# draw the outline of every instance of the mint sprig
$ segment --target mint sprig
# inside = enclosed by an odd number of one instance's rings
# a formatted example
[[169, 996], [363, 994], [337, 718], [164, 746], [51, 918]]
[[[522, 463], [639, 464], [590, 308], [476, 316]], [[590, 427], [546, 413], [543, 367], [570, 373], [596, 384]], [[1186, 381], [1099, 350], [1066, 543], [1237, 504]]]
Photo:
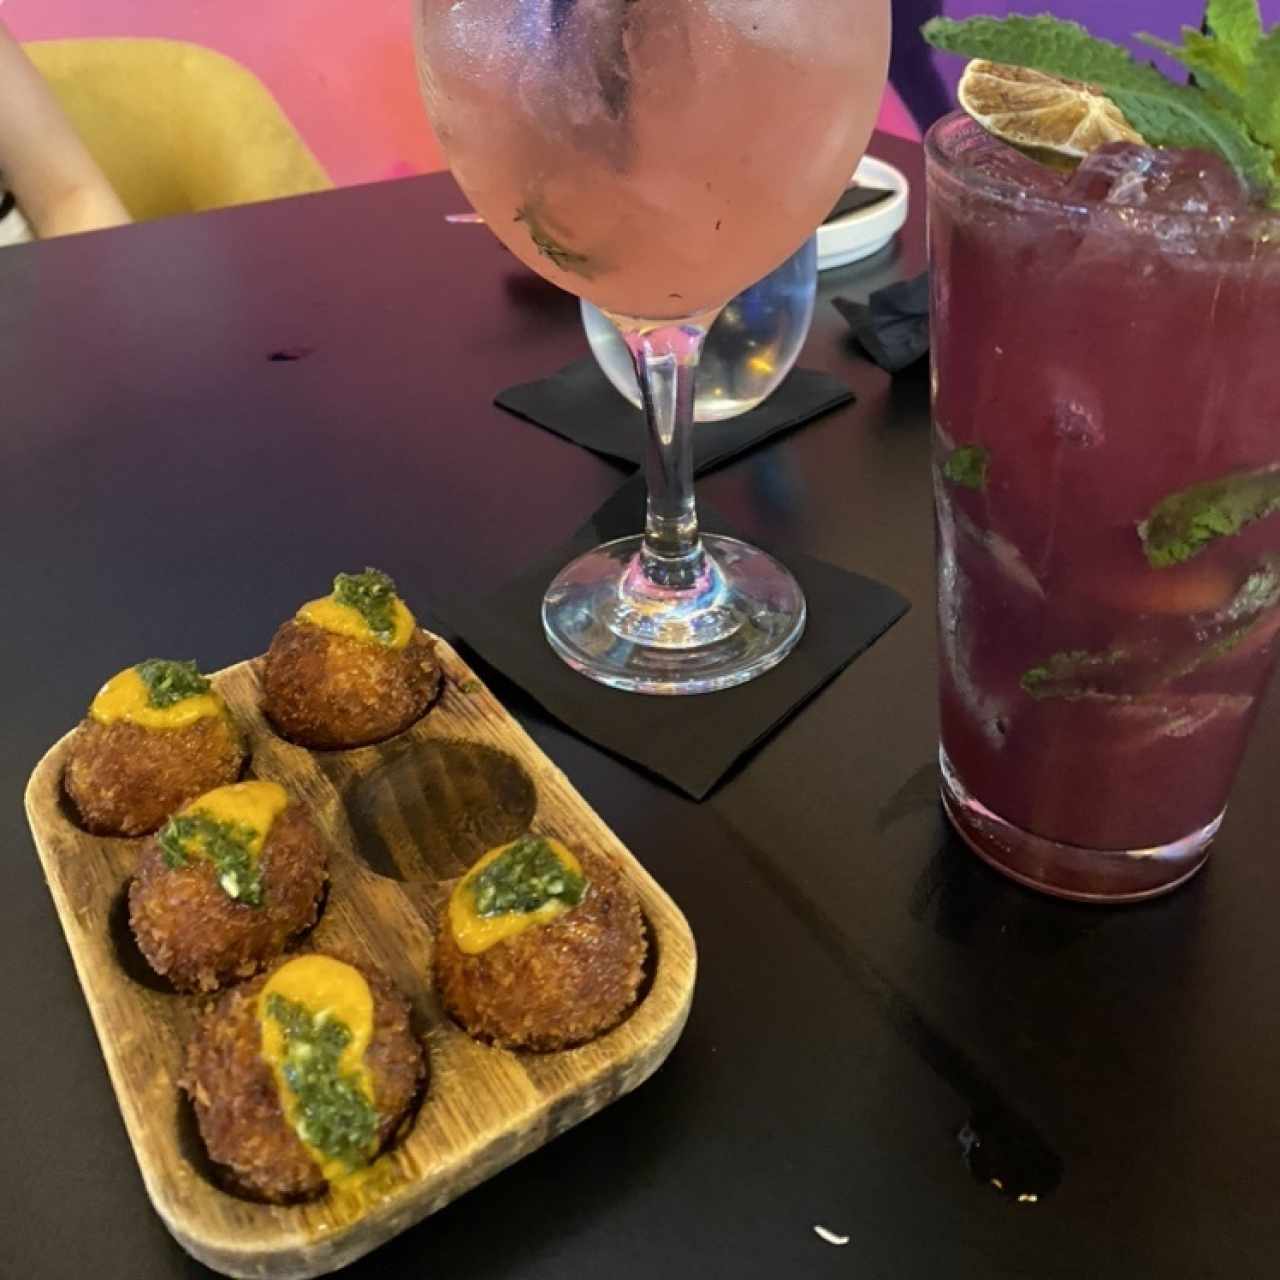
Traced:
[[1159, 50], [1182, 65], [1195, 76], [1199, 87], [1212, 95], [1221, 107], [1238, 115], [1243, 114], [1243, 102], [1248, 80], [1248, 63], [1237, 49], [1221, 40], [1191, 27], [1183, 27], [1182, 44], [1178, 45], [1146, 33], [1138, 33], [1137, 39]]
[[1181, 46], [1142, 33], [1136, 38], [1158, 48], [1193, 73], [1200, 88], [1222, 108], [1241, 121], [1252, 138], [1274, 154], [1280, 151], [1280, 26], [1264, 36], [1256, 0], [1220, 0], [1208, 10], [1209, 35], [1190, 27], [1183, 27]]
[[[1267, 141], [1271, 133], [1249, 128], [1245, 106], [1194, 86], [1174, 83], [1150, 65], [1140, 63], [1121, 45], [1094, 37], [1082, 25], [1045, 15], [1030, 17], [1014, 15], [1001, 19], [978, 17], [965, 20], [933, 19], [921, 28], [926, 40], [937, 48], [971, 57], [1029, 68], [1055, 76], [1087, 83], [1109, 98], [1152, 146], [1212, 150], [1223, 156], [1250, 186], [1271, 196], [1277, 186], [1280, 133], [1274, 146]], [[1260, 66], [1270, 35], [1259, 43], [1243, 87], [1243, 103], [1251, 100], [1250, 83], [1267, 81], [1272, 72]], [[1261, 121], [1280, 109], [1259, 88], [1254, 116]], [[1231, 7], [1233, 46], [1247, 39], [1241, 16]], [[1274, 97], [1280, 80], [1270, 79]]]
[[1138, 33], [1138, 39], [1162, 51], [1188, 69], [1196, 78], [1198, 85], [1207, 90], [1237, 115], [1244, 116], [1244, 99], [1249, 86], [1250, 70], [1263, 37], [1263, 27], [1257, 0], [1209, 0], [1206, 12], [1207, 32], [1188, 26], [1182, 27], [1182, 45], [1177, 45], [1144, 33]]
[[1244, 61], [1248, 61], [1263, 35], [1263, 25], [1257, 0], [1209, 0], [1206, 12], [1206, 20], [1213, 36], [1236, 52]]
[[1174, 492], [1157, 503], [1147, 518], [1138, 525], [1138, 532], [1148, 563], [1154, 568], [1168, 568], [1191, 560], [1220, 538], [1234, 536], [1247, 526], [1280, 512], [1280, 463], [1255, 470], [1236, 472]]
[[1274, 153], [1280, 152], [1280, 25], [1259, 42], [1253, 61], [1248, 66], [1248, 73], [1244, 93], [1243, 114], [1254, 135]]

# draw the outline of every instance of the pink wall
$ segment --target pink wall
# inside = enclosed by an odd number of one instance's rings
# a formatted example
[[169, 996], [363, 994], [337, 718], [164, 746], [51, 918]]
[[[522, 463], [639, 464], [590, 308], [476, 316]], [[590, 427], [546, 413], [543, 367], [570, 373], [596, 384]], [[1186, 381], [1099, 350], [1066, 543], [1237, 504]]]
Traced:
[[[186, 40], [212, 47], [244, 63], [265, 82], [336, 182], [355, 183], [443, 167], [443, 160], [428, 127], [419, 100], [411, 46], [410, 0], [0, 0], [0, 15], [20, 40], [69, 37], [160, 36]], [[891, 93], [882, 112], [881, 125], [906, 136], [917, 136], [913, 122]]]

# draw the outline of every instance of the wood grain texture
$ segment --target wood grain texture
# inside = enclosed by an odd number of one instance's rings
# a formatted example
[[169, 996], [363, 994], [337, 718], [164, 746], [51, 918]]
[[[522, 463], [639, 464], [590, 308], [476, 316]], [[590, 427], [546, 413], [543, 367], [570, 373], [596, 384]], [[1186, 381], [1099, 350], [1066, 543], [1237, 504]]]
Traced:
[[[305, 1206], [281, 1207], [251, 1203], [221, 1190], [215, 1183], [188, 1104], [175, 1084], [200, 999], [176, 994], [145, 965], [128, 929], [126, 894], [142, 841], [89, 836], [76, 825], [61, 791], [69, 734], [44, 755], [25, 792], [28, 818], [149, 1196], [171, 1233], [198, 1260], [231, 1276], [299, 1280], [341, 1268], [643, 1082], [668, 1056], [688, 1017], [696, 970], [694, 942], [684, 918], [665, 893], [447, 644], [439, 643], [446, 682], [436, 707], [410, 730], [384, 744], [343, 752], [311, 753], [279, 738], [260, 713], [259, 658], [228, 668], [212, 679], [251, 741], [251, 774], [281, 783], [306, 805], [331, 844], [331, 886], [321, 920], [303, 944], [362, 954], [382, 967], [408, 995], [430, 1059], [431, 1084], [409, 1132], [359, 1186]], [[432, 939], [437, 918], [457, 877], [483, 850], [531, 828], [613, 857], [637, 890], [650, 933], [649, 975], [639, 1004], [616, 1029], [577, 1049], [541, 1055], [508, 1052], [474, 1042], [442, 1012], [432, 983]]]

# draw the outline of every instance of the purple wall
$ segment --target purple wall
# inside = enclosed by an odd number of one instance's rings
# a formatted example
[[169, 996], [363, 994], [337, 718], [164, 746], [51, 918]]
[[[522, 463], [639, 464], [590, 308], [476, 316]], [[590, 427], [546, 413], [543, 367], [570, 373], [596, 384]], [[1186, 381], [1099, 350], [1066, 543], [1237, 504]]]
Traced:
[[[1203, 0], [893, 0], [895, 27], [892, 75], [895, 85], [923, 127], [952, 106], [952, 93], [963, 59], [931, 53], [917, 34], [920, 25], [929, 17], [940, 14], [960, 18], [981, 14], [1037, 13], [1050, 12], [1056, 16], [1081, 22], [1097, 35], [1129, 44], [1132, 32], [1143, 31], [1174, 40], [1181, 25], [1199, 25], [1204, 9]], [[1280, 0], [1261, 0], [1264, 21], [1269, 25], [1280, 22]], [[1142, 56], [1155, 56], [1149, 49]]]

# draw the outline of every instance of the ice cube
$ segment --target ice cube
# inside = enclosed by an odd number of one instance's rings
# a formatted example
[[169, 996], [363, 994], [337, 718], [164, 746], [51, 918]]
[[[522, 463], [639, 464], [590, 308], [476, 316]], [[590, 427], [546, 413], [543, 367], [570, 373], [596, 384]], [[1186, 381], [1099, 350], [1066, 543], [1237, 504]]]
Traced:
[[1250, 658], [1268, 647], [1280, 626], [1280, 566], [1274, 558], [1267, 558], [1243, 583], [1230, 601], [1197, 635], [1203, 648], [1196, 666], [1223, 661], [1235, 661]]
[[1026, 190], [1029, 194], [1050, 195], [1061, 192], [1068, 176], [1066, 172], [1051, 167], [1031, 158], [1015, 148], [992, 138], [983, 144], [967, 150], [962, 157], [968, 167], [987, 178]]
[[1052, 169], [1023, 154], [1015, 147], [1006, 147], [1003, 143], [965, 157], [971, 167], [983, 176], [1036, 195], [1051, 196], [1065, 186], [1067, 175], [1059, 169]]
[[1249, 195], [1243, 182], [1222, 158], [1206, 151], [1151, 148], [1133, 143], [1110, 143], [1085, 158], [1067, 184], [1066, 194], [1094, 203], [1145, 209], [1154, 212], [1198, 215], [1238, 210], [1247, 207]]
[[1091, 203], [1127, 203], [1130, 195], [1142, 195], [1153, 152], [1150, 148], [1131, 144], [1117, 143], [1104, 145], [1083, 160], [1067, 184], [1067, 193]]
[[1234, 665], [1249, 661], [1268, 648], [1280, 632], [1280, 611], [1260, 617], [1240, 629], [1235, 637], [1231, 637], [1227, 644], [1219, 646], [1219, 651], [1214, 657], [1215, 662]]
[[1057, 403], [1052, 410], [1052, 425], [1055, 435], [1067, 443], [1080, 448], [1089, 448], [1102, 444], [1106, 436], [1096, 414], [1078, 400], [1065, 400]]

